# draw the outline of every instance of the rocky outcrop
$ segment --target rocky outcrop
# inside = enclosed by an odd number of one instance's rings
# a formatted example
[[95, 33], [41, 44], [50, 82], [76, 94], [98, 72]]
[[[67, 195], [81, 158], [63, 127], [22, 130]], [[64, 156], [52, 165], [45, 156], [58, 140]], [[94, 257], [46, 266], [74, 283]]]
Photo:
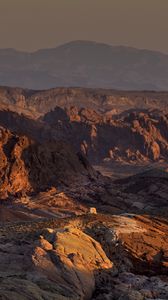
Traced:
[[[125, 209], [130, 212], [136, 213], [137, 212], [144, 214], [145, 213], [152, 215], [168, 216], [168, 209], [167, 205], [168, 197], [168, 173], [160, 169], [151, 168], [150, 170], [143, 172], [133, 176], [117, 180], [115, 182], [117, 185], [112, 189], [111, 187], [111, 193], [115, 195], [114, 189], [118, 190], [119, 188], [120, 192], [117, 196], [119, 200], [119, 204], [122, 200], [122, 206], [125, 202]], [[117, 202], [116, 198], [115, 204]]]
[[[79, 299], [110, 299], [114, 300], [125, 299], [133, 300], [138, 299], [167, 299], [168, 295], [167, 272], [168, 265], [167, 262], [168, 245], [167, 236], [167, 222], [163, 219], [138, 216], [134, 215], [120, 216], [112, 216], [105, 214], [92, 215], [90, 214], [79, 217], [52, 221], [48, 220], [40, 222], [27, 222], [15, 223], [4, 226], [0, 226], [0, 251], [3, 255], [0, 256], [1, 271], [1, 279], [0, 286], [2, 299], [30, 299], [34, 300], [42, 298], [47, 299], [61, 299], [65, 300], [70, 299], [74, 300]], [[51, 227], [45, 227], [48, 223]]]
[[97, 176], [96, 173], [81, 153], [79, 156], [74, 153], [70, 146], [61, 142], [58, 143], [54, 142], [50, 142], [41, 144], [33, 141], [24, 136], [20, 136], [12, 133], [8, 130], [2, 127], [0, 129], [0, 191], [1, 199], [20, 193], [33, 192], [41, 191], [53, 186], [61, 185], [69, 185], [75, 182], [80, 182], [89, 180]]
[[129, 215], [106, 217], [102, 215], [97, 217], [97, 221], [88, 223], [87, 231], [99, 241], [108, 256], [114, 264], [113, 267], [113, 275], [108, 273], [107, 271], [103, 271], [105, 284], [101, 286], [97, 281], [96, 289], [92, 299], [126, 299], [131, 300], [140, 299], [167, 299], [168, 295], [167, 284], [168, 265], [167, 260], [168, 255], [167, 226], [166, 220], [141, 216], [137, 216], [132, 214], [133, 215]]
[[[86, 158], [88, 157], [94, 161], [126, 161], [128, 165], [139, 162], [167, 161], [168, 122], [166, 112], [143, 110], [121, 112], [112, 117], [113, 112], [93, 110], [98, 102], [111, 106], [116, 100], [109, 95], [93, 95], [93, 91], [88, 91], [83, 97], [83, 103], [91, 96], [90, 107], [69, 106], [65, 108], [55, 107], [55, 100], [63, 106], [65, 102], [75, 102], [81, 94], [81, 89], [69, 89], [67, 99], [64, 98], [68, 90], [57, 90], [38, 92], [4, 88], [0, 90], [3, 94], [3, 109], [0, 113], [0, 198], [8, 200], [0, 202], [0, 299], [17, 300], [61, 299], [65, 300], [90, 299], [100, 300], [104, 299], [121, 300], [168, 299], [168, 286], [167, 282], [168, 266], [168, 240], [167, 236], [168, 196], [168, 177], [166, 169], [149, 169], [133, 176], [113, 181], [96, 173]], [[14, 111], [7, 110], [9, 104]], [[42, 111], [47, 113], [42, 116]], [[46, 112], [52, 108], [52, 112]], [[146, 106], [148, 101], [144, 100]]]
[[99, 241], [108, 256], [114, 264], [118, 272], [132, 272], [136, 274], [152, 276], [155, 275], [167, 274], [168, 268], [167, 256], [168, 254], [168, 241], [166, 233], [167, 227], [167, 222], [161, 219], [154, 217], [143, 216], [132, 214], [124, 214], [120, 215], [115, 215], [106, 220], [104, 216], [96, 218], [100, 221], [102, 219], [104, 226], [98, 225], [95, 221], [95, 225], [92, 224], [92, 230], [88, 229], [95, 239]]
[[127, 272], [122, 272], [118, 278], [110, 280], [108, 276], [108, 280], [110, 283], [105, 286], [105, 288], [101, 287], [97, 287], [97, 288], [91, 300], [111, 299], [109, 300], [135, 300], [162, 299], [166, 300], [168, 296], [167, 290], [168, 286], [167, 281], [167, 276], [160, 278], [156, 276], [149, 277], [145, 276], [137, 275]]
[[0, 257], [1, 267], [1, 281], [0, 286], [2, 299], [22, 299], [30, 299], [34, 300], [39, 299], [61, 299], [63, 300], [70, 299], [74, 300], [79, 299], [90, 299], [95, 288], [96, 270], [108, 269], [112, 269], [112, 264], [107, 257], [100, 244], [92, 238], [78, 229], [71, 227], [60, 228], [56, 230], [50, 229], [43, 229], [40, 236], [36, 234], [31, 234], [32, 238], [22, 236], [21, 245], [17, 239], [5, 242], [1, 240], [0, 252], [4, 254]]
[[81, 150], [91, 160], [95, 163], [99, 163], [105, 160], [114, 161], [140, 162], [147, 161], [157, 161], [161, 159], [166, 160], [168, 155], [168, 141], [167, 130], [168, 126], [167, 113], [167, 102], [166, 93], [138, 93], [96, 90], [74, 89], [55, 89], [39, 92], [20, 89], [4, 88], [0, 88], [1, 109], [0, 112], [0, 124], [10, 129], [39, 141], [44, 140], [62, 140], [69, 141], [77, 151]]
[[[108, 119], [120, 113], [127, 112], [134, 110], [160, 110], [166, 112], [168, 111], [167, 104], [168, 92], [147, 92], [111, 90], [104, 89], [70, 88], [54, 88], [54, 89], [38, 91], [19, 88], [5, 87], [0, 87], [0, 107], [3, 105], [13, 111], [26, 114], [35, 117], [39, 117], [39, 115], [43, 115], [52, 110], [57, 106], [68, 109], [74, 107], [71, 111], [71, 118], [73, 114], [75, 118], [78, 114], [78, 110], [80, 109], [85, 112], [89, 109], [99, 112], [103, 112]], [[77, 107], [77, 113], [75, 108], [75, 107]]]
[[54, 281], [58, 282], [58, 279], [65, 286], [67, 285], [74, 295], [76, 295], [76, 299], [90, 299], [95, 288], [95, 280], [94, 273], [98, 270], [104, 269], [108, 269], [112, 268], [112, 264], [102, 249], [100, 244], [84, 233], [76, 228], [70, 227], [66, 227], [65, 229], [61, 229], [55, 232], [52, 230], [46, 230], [41, 237], [39, 243], [39, 247], [36, 248], [33, 255], [33, 260], [35, 267]]
[[43, 120], [53, 128], [55, 128], [55, 133], [59, 130], [62, 131], [62, 135], [67, 137], [67, 138], [77, 149], [81, 149], [85, 155], [87, 155], [94, 162], [103, 160], [116, 161], [125, 161], [129, 162], [140, 161], [157, 161], [161, 159], [167, 159], [168, 155], [168, 140], [167, 138], [168, 122], [167, 116], [162, 113], [153, 113], [148, 111], [144, 112], [133, 112], [129, 113], [125, 116], [118, 116], [115, 120], [106, 118], [104, 115], [96, 113], [95, 111], [86, 109], [80, 110], [76, 109], [74, 114], [74, 108], [73, 106], [71, 115], [71, 109], [64, 111], [62, 108], [62, 114], [66, 112], [67, 118], [63, 120], [59, 115], [61, 109], [57, 108], [53, 111], [44, 116]]

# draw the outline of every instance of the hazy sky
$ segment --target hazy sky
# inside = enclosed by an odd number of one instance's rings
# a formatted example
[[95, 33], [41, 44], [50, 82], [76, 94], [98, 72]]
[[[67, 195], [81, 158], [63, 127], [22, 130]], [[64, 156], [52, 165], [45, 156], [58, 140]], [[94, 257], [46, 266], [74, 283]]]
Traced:
[[92, 40], [117, 45], [126, 45], [149, 49], [160, 50], [168, 53], [168, 0], [0, 0], [0, 48], [6, 48], [10, 47], [24, 50], [33, 51], [40, 48], [45, 48], [54, 47], [65, 42], [73, 40]]

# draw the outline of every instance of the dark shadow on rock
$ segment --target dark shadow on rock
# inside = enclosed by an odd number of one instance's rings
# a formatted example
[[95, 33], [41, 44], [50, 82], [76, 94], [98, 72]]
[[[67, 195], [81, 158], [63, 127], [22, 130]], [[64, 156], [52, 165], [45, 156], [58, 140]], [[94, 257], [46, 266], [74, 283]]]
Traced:
[[96, 180], [97, 173], [91, 166], [85, 157], [81, 153], [76, 155], [71, 146], [61, 141], [57, 142], [48, 142], [41, 144], [37, 143], [33, 143], [27, 148], [23, 151], [22, 155], [22, 159], [24, 163], [28, 175], [28, 179], [34, 191], [43, 191], [49, 188], [61, 186], [66, 187], [71, 186], [74, 184], [79, 184], [83, 182], [92, 180]]

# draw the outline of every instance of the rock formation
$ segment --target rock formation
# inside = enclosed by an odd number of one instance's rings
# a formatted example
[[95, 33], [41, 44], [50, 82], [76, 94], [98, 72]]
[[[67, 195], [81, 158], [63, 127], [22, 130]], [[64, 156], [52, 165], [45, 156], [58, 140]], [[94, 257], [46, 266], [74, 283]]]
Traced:
[[[0, 299], [5, 300], [62, 300], [127, 300], [168, 299], [168, 232], [168, 177], [167, 168], [168, 146], [168, 134], [167, 93], [143, 93], [76, 89], [56, 89], [38, 92], [20, 89], [0, 88], [0, 259]], [[91, 165], [89, 161], [99, 164], [111, 164], [117, 168], [119, 176], [115, 180], [96, 171]], [[127, 174], [127, 168], [135, 168], [134, 175]]]
[[87, 161], [81, 154], [77, 155], [75, 154], [69, 145], [61, 142], [39, 143], [29, 139], [25, 136], [20, 136], [12, 133], [7, 129], [0, 127], [0, 191], [1, 199], [4, 198], [21, 193], [41, 191], [53, 186], [62, 185], [69, 185], [75, 182], [80, 182], [90, 180], [90, 178], [96, 178], [97, 174], [96, 173]]
[[1, 243], [0, 250], [3, 254], [0, 259], [1, 267], [1, 298], [4, 299], [38, 299], [42, 298], [47, 299], [61, 299], [65, 300], [70, 299], [118, 299], [147, 299], [156, 298], [167, 299], [168, 294], [166, 277], [167, 271], [167, 223], [161, 220], [153, 218], [138, 216], [114, 216], [98, 214], [99, 215], [87, 215], [67, 220], [44, 220], [41, 222], [24, 223], [7, 225], [0, 228], [0, 239]]

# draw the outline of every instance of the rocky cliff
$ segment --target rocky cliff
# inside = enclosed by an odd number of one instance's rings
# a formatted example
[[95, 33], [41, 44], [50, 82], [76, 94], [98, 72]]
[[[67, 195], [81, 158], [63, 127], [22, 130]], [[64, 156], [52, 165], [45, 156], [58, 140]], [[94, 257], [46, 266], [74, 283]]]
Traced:
[[55, 142], [41, 143], [29, 139], [25, 136], [21, 136], [14, 134], [6, 128], [1, 127], [0, 131], [0, 199], [9, 197], [11, 195], [17, 195], [17, 193], [25, 193], [31, 191], [41, 191], [53, 186], [64, 184], [68, 185], [78, 181], [80, 182], [84, 180], [86, 181], [97, 176], [96, 173], [89, 164], [82, 154], [76, 155], [73, 151], [70, 146], [62, 142]]
[[114, 300], [125, 299], [133, 300], [154, 299], [167, 299], [168, 295], [167, 272], [167, 223], [162, 220], [147, 217], [137, 216], [113, 216], [100, 214], [92, 216], [86, 215], [81, 217], [64, 220], [44, 220], [41, 222], [37, 222], [14, 224], [9, 224], [4, 227], [0, 226], [0, 250], [3, 254], [0, 259], [1, 267], [1, 298], [4, 299], [35, 299], [58, 299], [69, 300], [110, 299]]
[[76, 89], [54, 89], [40, 92], [28, 90], [9, 88], [0, 88], [1, 109], [0, 114], [0, 124], [20, 133], [39, 140], [65, 140], [70, 142], [77, 151], [82, 150], [83, 153], [88, 155], [88, 158], [95, 162], [101, 162], [105, 159], [112, 161], [155, 161], [167, 159], [167, 128], [168, 124], [167, 115], [167, 93], [141, 92], [123, 92], [106, 90]]
[[43, 121], [48, 124], [57, 131], [62, 131], [64, 136], [73, 144], [76, 149], [81, 149], [85, 155], [87, 155], [94, 162], [106, 159], [113, 161], [151, 161], [166, 160], [168, 156], [168, 137], [167, 133], [168, 127], [168, 119], [166, 114], [160, 112], [152, 111], [139, 112], [135, 111], [130, 112], [126, 112], [115, 117], [115, 119], [103, 114], [100, 114], [90, 109], [78, 109], [74, 107], [64, 111], [59, 107], [47, 114], [43, 117]]
[[[47, 300], [51, 299], [56, 300], [100, 300], [105, 299], [126, 300], [168, 299], [168, 240], [167, 235], [168, 225], [167, 221], [168, 211], [168, 175], [167, 171], [168, 141], [168, 115], [166, 110], [167, 100], [167, 93], [151, 93], [148, 100], [138, 93], [138, 98], [131, 92], [123, 99], [124, 92], [115, 92], [115, 97], [111, 97], [111, 92], [75, 89], [61, 89], [39, 92], [20, 89], [0, 88], [0, 239], [0, 299], [5, 300]], [[124, 177], [116, 180], [103, 176], [94, 170], [87, 158], [94, 162], [114, 162], [118, 169], [123, 168]], [[146, 163], [145, 169], [132, 176], [126, 176], [126, 166], [135, 167], [139, 164]], [[159, 168], [161, 161], [165, 166], [164, 170]], [[141, 99], [142, 107], [138, 104]]]

